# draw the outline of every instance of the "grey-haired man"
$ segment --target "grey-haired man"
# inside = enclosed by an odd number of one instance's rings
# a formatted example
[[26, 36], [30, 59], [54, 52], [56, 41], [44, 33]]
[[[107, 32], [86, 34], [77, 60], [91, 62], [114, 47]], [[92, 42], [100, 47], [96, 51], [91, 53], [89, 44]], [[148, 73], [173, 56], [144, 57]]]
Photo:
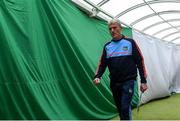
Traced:
[[110, 74], [110, 85], [115, 103], [117, 107], [119, 114], [121, 120], [131, 120], [132, 118], [131, 104], [132, 98], [134, 91], [134, 83], [136, 80], [137, 74], [137, 70], [138, 68], [141, 80], [140, 90], [143, 92], [147, 90], [146, 72], [143, 57], [139, 48], [135, 41], [133, 39], [127, 38], [123, 35], [121, 34], [122, 28], [120, 23], [118, 19], [113, 19], [108, 23], [109, 31], [112, 37], [111, 41], [106, 43], [103, 49], [103, 52], [93, 81], [95, 85], [98, 85], [103, 74], [106, 68], [107, 67], [108, 67]]

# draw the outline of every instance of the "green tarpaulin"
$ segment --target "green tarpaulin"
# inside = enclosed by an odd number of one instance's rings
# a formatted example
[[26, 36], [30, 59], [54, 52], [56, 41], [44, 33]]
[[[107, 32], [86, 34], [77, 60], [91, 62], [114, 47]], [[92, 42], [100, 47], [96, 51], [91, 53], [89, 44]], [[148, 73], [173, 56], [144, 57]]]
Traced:
[[[107, 26], [105, 22], [98, 20], [89, 17], [78, 9], [68, 0], [0, 0], [0, 119], [109, 119], [118, 114], [117, 113], [109, 86], [109, 82], [108, 71], [104, 74], [102, 82], [99, 86], [95, 87], [92, 82], [98, 61], [101, 54], [103, 45], [111, 38], [108, 32]], [[136, 106], [138, 99], [136, 87], [136, 91], [132, 105]], [[124, 34], [131, 36], [131, 29], [124, 29]]]

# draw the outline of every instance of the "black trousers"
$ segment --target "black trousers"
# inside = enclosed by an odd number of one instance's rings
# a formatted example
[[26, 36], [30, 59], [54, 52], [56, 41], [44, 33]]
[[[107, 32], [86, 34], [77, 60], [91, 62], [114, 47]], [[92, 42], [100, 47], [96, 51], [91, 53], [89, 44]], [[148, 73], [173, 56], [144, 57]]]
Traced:
[[129, 80], [121, 83], [117, 83], [111, 84], [111, 88], [114, 100], [118, 110], [119, 114], [121, 120], [132, 120], [132, 115], [131, 104], [134, 91], [134, 81], [136, 80]]

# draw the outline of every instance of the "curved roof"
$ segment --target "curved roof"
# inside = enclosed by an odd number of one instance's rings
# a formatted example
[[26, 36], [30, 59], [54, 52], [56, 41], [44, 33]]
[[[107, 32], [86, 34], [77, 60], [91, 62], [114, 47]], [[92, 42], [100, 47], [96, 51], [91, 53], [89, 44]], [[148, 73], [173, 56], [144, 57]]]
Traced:
[[121, 22], [124, 25], [130, 27], [139, 31], [143, 33], [147, 34], [165, 41], [180, 44], [180, 0], [122, 0], [72, 0], [72, 1], [85, 10], [87, 10], [91, 15], [96, 17], [98, 16], [106, 20], [108, 20], [112, 18], [118, 18]]

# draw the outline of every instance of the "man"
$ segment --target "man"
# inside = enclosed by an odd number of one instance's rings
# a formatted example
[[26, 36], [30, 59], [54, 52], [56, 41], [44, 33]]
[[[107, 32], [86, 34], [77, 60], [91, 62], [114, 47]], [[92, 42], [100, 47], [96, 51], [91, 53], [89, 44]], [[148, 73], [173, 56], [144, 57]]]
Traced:
[[115, 103], [117, 107], [119, 114], [121, 120], [130, 120], [132, 119], [131, 104], [132, 98], [134, 91], [134, 81], [136, 80], [137, 74], [137, 70], [138, 68], [141, 79], [140, 89], [142, 93], [147, 90], [146, 73], [143, 58], [139, 48], [133, 39], [130, 39], [125, 37], [121, 34], [122, 28], [120, 23], [117, 19], [113, 19], [108, 23], [109, 31], [112, 37], [111, 41], [105, 44], [103, 51], [98, 68], [97, 68], [95, 76], [93, 81], [95, 85], [99, 85], [101, 77], [105, 71], [106, 67], [108, 67], [110, 74], [110, 85]]

